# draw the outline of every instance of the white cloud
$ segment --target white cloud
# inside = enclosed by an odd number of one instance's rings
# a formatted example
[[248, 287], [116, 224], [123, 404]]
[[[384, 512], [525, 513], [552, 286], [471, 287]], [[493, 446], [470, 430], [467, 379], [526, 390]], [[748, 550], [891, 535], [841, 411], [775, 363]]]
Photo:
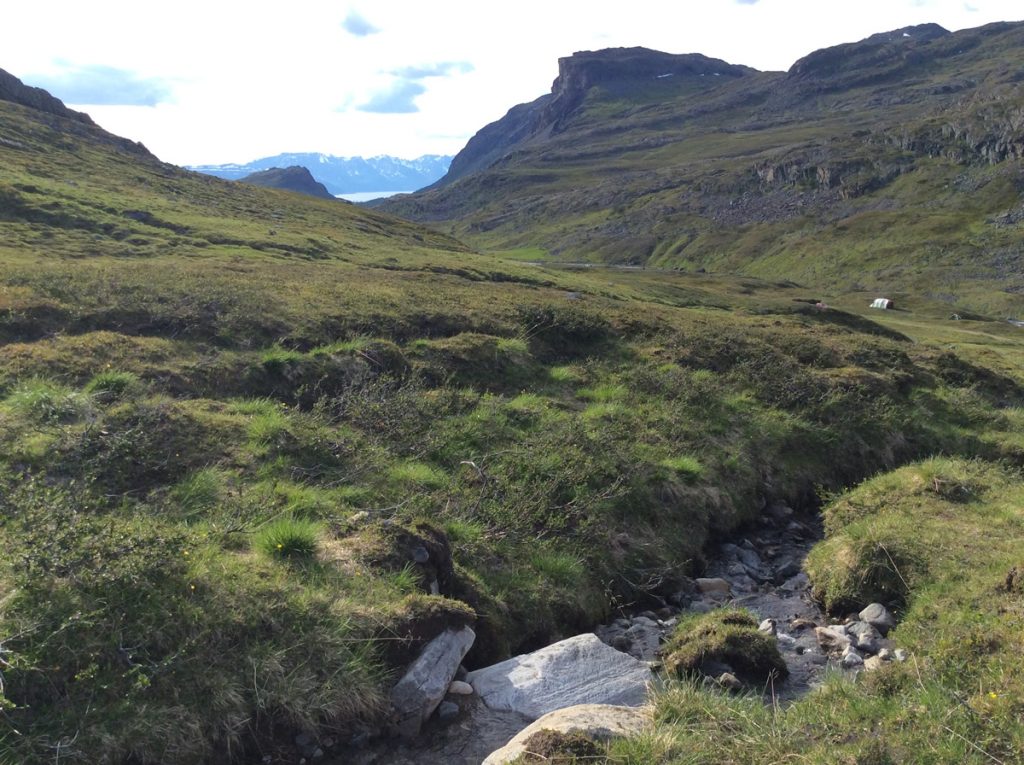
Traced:
[[[388, 153], [406, 156], [457, 151], [474, 132], [515, 105], [546, 93], [557, 73], [557, 59], [578, 50], [639, 45], [676, 53], [696, 52], [763, 69], [783, 69], [812, 50], [903, 26], [934, 21], [952, 30], [1021, 16], [1019, 0], [969, 0], [923, 0], [861, 0], [857, 3], [823, 3], [819, 0], [761, 0], [752, 4], [731, 0], [633, 1], [628, 7], [577, 0], [519, 0], [513, 13], [495, 14], [494, 6], [474, 0], [375, 0], [368, 18], [352, 3], [329, 0], [295, 0], [287, 5], [261, 0], [156, 0], [141, 5], [133, 0], [37, 0], [4, 9], [4, 41], [0, 67], [22, 77], [31, 72], [41, 80], [61, 74], [58, 57], [82, 67], [128, 71], [142, 83], [173, 83], [173, 101], [136, 94], [138, 101], [156, 106], [88, 106], [87, 111], [106, 128], [143, 142], [163, 159], [184, 164], [248, 160], [285, 151], [322, 151], [342, 155]], [[391, 93], [395, 108], [383, 114], [359, 110]], [[360, 36], [345, 27], [360, 29], [380, 31]]]

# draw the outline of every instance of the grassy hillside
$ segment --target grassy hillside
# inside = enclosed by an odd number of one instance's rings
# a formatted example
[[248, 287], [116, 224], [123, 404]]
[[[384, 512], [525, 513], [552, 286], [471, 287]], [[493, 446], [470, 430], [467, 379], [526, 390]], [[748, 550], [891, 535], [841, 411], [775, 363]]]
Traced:
[[177, 170], [86, 123], [0, 101], [0, 535], [0, 762], [24, 764], [75, 758], [91, 763], [289, 762], [296, 731], [346, 737], [380, 723], [393, 676], [442, 626], [472, 623], [479, 637], [467, 663], [478, 666], [586, 628], [618, 607], [658, 603], [701, 567], [704, 543], [756, 517], [768, 499], [815, 507], [819, 492], [841, 489], [883, 469], [935, 454], [1021, 462], [1022, 347], [1018, 329], [1000, 322], [950, 321], [944, 305], [912, 297], [902, 311], [869, 315], [863, 295], [840, 296], [837, 308], [821, 310], [804, 287], [752, 278], [596, 269], [545, 269], [473, 253], [445, 235], [351, 206], [219, 181]]
[[[383, 208], [428, 224], [496, 253], [549, 261], [588, 261], [749, 274], [847, 290], [905, 290], [1003, 316], [1021, 313], [1020, 250], [1024, 95], [1016, 56], [1024, 39], [1024, 25], [1002, 24], [951, 34], [924, 26], [814, 53], [798, 62], [788, 73], [727, 71], [653, 76], [646, 69], [637, 74], [619, 49], [564, 58], [552, 94], [482, 130], [462, 154], [469, 158], [499, 154], [483, 168], [450, 177], [445, 186], [384, 202]], [[457, 157], [452, 167], [478, 167]]]

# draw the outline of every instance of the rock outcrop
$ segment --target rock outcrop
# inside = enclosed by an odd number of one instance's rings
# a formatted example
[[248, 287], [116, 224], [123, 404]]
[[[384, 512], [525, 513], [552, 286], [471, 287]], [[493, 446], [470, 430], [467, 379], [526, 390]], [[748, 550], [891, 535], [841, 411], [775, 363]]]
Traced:
[[647, 664], [606, 645], [594, 634], [583, 634], [553, 644], [532, 653], [515, 657], [504, 662], [469, 673], [467, 680], [490, 709], [513, 711], [534, 719], [561, 708], [583, 704], [609, 704], [627, 706], [639, 706], [646, 703], [649, 685], [653, 680], [652, 672]]
[[19, 79], [0, 68], [0, 100], [8, 101], [43, 112], [59, 116], [92, 126], [96, 123], [86, 114], [67, 108], [62, 102], [43, 89], [26, 85]]
[[442, 702], [463, 659], [473, 643], [476, 635], [468, 626], [458, 630], [446, 630], [427, 645], [392, 690], [391, 699], [393, 710], [389, 726], [392, 733], [405, 738], [411, 738], [418, 734], [422, 725]]

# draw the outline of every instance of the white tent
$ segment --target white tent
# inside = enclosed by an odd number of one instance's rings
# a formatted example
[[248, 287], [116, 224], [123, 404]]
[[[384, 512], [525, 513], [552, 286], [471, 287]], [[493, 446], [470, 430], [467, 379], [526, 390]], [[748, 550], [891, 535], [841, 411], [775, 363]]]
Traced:
[[882, 309], [894, 309], [894, 301], [890, 299], [884, 298], [876, 298], [870, 305], [871, 308]]

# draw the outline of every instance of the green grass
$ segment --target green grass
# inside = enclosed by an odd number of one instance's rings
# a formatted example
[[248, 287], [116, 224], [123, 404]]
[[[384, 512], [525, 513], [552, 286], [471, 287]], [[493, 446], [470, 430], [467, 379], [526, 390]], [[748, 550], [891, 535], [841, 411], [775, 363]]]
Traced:
[[296, 561], [309, 561], [315, 556], [317, 549], [317, 540], [321, 530], [315, 522], [291, 517], [284, 517], [273, 521], [258, 529], [253, 538], [253, 547], [267, 556], [283, 560]]
[[39, 424], [55, 424], [80, 419], [90, 410], [90, 403], [87, 395], [52, 381], [37, 378], [28, 380], [17, 385], [6, 398], [4, 403], [14, 413]]
[[[687, 683], [670, 686], [656, 701], [657, 738], [622, 742], [613, 751], [626, 758], [645, 755], [651, 763], [688, 763], [825, 761], [939, 763], [1014, 762], [1024, 741], [1019, 715], [1024, 676], [1015, 657], [1021, 646], [1021, 579], [1024, 557], [1024, 481], [1018, 471], [986, 462], [935, 458], [877, 476], [835, 499], [825, 510], [828, 537], [813, 550], [806, 567], [820, 595], [842, 610], [879, 598], [893, 606], [900, 624], [889, 636], [912, 654], [907, 663], [893, 663], [853, 681], [834, 675], [823, 686], [785, 709], [766, 705], [758, 698], [731, 697]], [[689, 635], [693, 628], [681, 624], [680, 631]]]
[[[907, 311], [871, 314], [861, 293], [822, 296], [840, 309], [825, 314], [807, 308], [808, 289], [754, 278], [664, 272], [548, 269], [473, 253], [443, 235], [359, 209], [200, 178], [134, 155], [88, 131], [73, 137], [0, 102], [4, 130], [29, 150], [0, 146], [0, 192], [10, 203], [0, 225], [0, 584], [0, 638], [4, 652], [0, 761], [53, 762], [55, 745], [83, 762], [192, 763], [247, 761], [307, 730], [335, 737], [385, 720], [389, 682], [442, 626], [473, 623], [479, 639], [467, 661], [475, 667], [593, 626], [619, 603], [672, 595], [710, 541], [755, 521], [766, 497], [803, 505], [910, 462], [940, 454], [966, 460], [912, 469], [1000, 505], [954, 521], [958, 538], [1010, 545], [1014, 505], [997, 497], [1011, 479], [988, 462], [1024, 463], [1024, 336], [1008, 325], [976, 319], [951, 322], [942, 301], [897, 295]], [[975, 662], [966, 651], [984, 645], [957, 604], [965, 628], [950, 624], [939, 648], [952, 676], [922, 674], [930, 694], [949, 693], [997, 721], [988, 740], [953, 706], [917, 713], [933, 697], [901, 689], [888, 712], [885, 698], [830, 684], [826, 742], [807, 716], [769, 719], [743, 699], [723, 699], [681, 686], [665, 697], [660, 738], [635, 743], [632, 763], [673, 750], [672, 708], [700, 729], [700, 704], [725, 721], [705, 737], [727, 739], [735, 760], [758, 731], [774, 731], [765, 752], [860, 750], [864, 715], [879, 713], [892, 731], [909, 721], [928, 725], [896, 748], [941, 737], [935, 718], [997, 755], [1017, 743], [1010, 721], [1017, 676], [1002, 652]], [[816, 586], [836, 602], [853, 598], [861, 581], [893, 593], [891, 577], [860, 578], [873, 534], [894, 534], [885, 544], [915, 586], [956, 594], [952, 567], [977, 563], [968, 591], [978, 601], [1000, 566], [964, 552], [930, 554], [938, 529], [881, 513], [869, 523], [840, 502], [830, 513], [830, 549], [858, 564], [815, 575]], [[1009, 594], [982, 617], [1011, 648], [1017, 616]], [[911, 496], [945, 517], [966, 502], [946, 492]], [[921, 603], [911, 589], [897, 592], [907, 615]], [[428, 551], [431, 569], [415, 562], [419, 546]], [[914, 653], [930, 651], [922, 626]], [[942, 755], [967, 750], [943, 739]]]

